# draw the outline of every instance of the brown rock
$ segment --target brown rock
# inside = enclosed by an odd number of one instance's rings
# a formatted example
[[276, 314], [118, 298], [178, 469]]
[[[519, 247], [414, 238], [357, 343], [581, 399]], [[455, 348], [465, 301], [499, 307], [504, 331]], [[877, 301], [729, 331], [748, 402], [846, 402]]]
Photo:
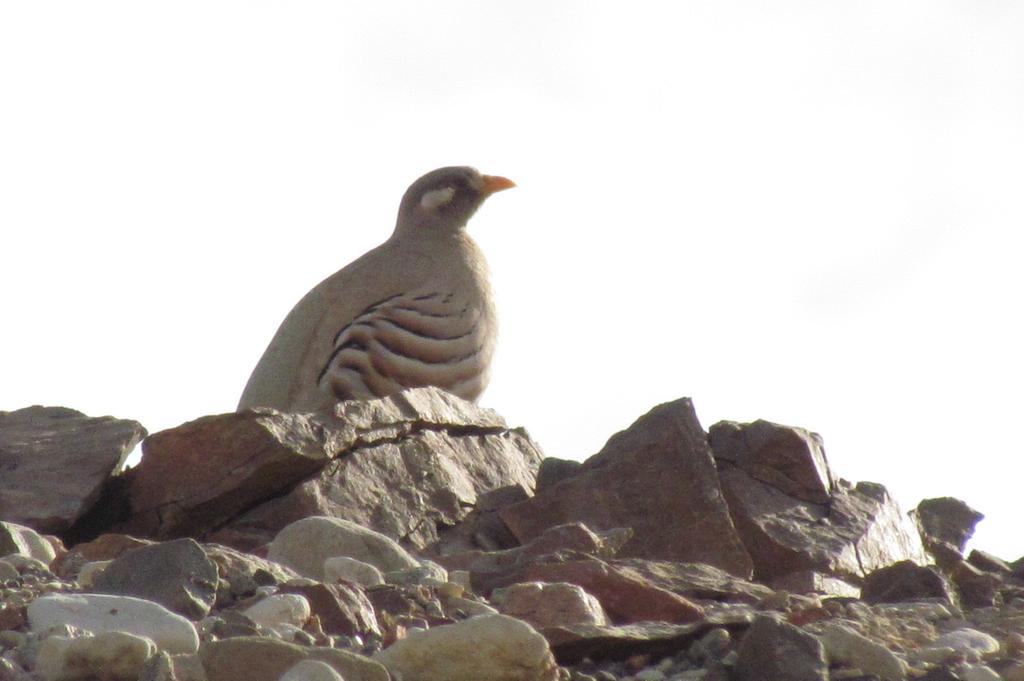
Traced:
[[305, 647], [268, 638], [244, 637], [234, 637], [216, 641], [205, 642], [200, 649], [199, 654], [208, 681], [278, 681], [283, 674], [300, 661], [307, 659], [323, 661], [340, 673], [346, 681], [388, 681], [390, 677], [382, 665], [362, 656], [340, 650], [320, 647]]
[[860, 598], [860, 588], [852, 583], [825, 573], [812, 570], [804, 570], [789, 573], [772, 581], [771, 585], [773, 589], [799, 594], [817, 594], [827, 596], [835, 596], [853, 598]]
[[225, 528], [234, 539], [247, 534], [250, 546], [268, 542], [285, 525], [311, 515], [326, 515], [349, 520], [400, 540], [418, 550], [438, 541], [439, 528], [453, 526], [467, 516], [483, 492], [516, 484], [531, 490], [542, 453], [522, 429], [509, 429], [497, 414], [433, 388], [423, 388], [368, 402], [351, 401], [339, 404], [336, 421], [322, 425], [333, 442], [330, 465], [291, 488], [289, 492], [242, 514]]
[[159, 538], [199, 535], [289, 487], [320, 469], [335, 451], [336, 444], [318, 417], [262, 410], [205, 417], [152, 435], [144, 441], [142, 461], [131, 473], [129, 493], [132, 517], [124, 527], [131, 532]]
[[709, 563], [741, 577], [748, 577], [752, 570], [750, 558], [739, 540], [724, 501], [705, 434], [697, 420], [691, 401], [685, 398], [656, 407], [629, 428], [613, 436], [601, 451], [586, 461], [575, 474], [550, 486], [529, 500], [502, 509], [499, 514], [516, 537], [523, 543], [541, 534], [548, 527], [578, 521], [597, 531], [630, 526], [635, 534], [622, 550], [622, 555], [650, 559]]
[[536, 561], [502, 573], [471, 573], [475, 590], [486, 594], [495, 588], [521, 582], [564, 582], [577, 585], [597, 598], [613, 622], [621, 624], [650, 620], [677, 623], [693, 622], [703, 617], [704, 611], [700, 606], [685, 598], [653, 584], [637, 574], [618, 569], [599, 559], [578, 554], [555, 554], [541, 557]]
[[0, 466], [5, 480], [0, 489], [0, 519], [30, 527], [40, 532], [57, 533], [65, 531], [88, 511], [98, 499], [103, 485], [112, 474], [120, 470], [126, 458], [147, 432], [138, 422], [107, 417], [92, 418], [70, 408], [34, 406], [10, 412], [0, 412]]
[[639, 559], [618, 558], [607, 561], [610, 566], [623, 574], [648, 583], [691, 600], [713, 603], [722, 602], [756, 604], [771, 596], [773, 590], [765, 586], [737, 578], [713, 566], [697, 563], [676, 563], [664, 561], [650, 561]]
[[486, 551], [474, 550], [434, 557], [437, 562], [449, 570], [468, 570], [476, 572], [492, 572], [504, 570], [517, 565], [523, 565], [535, 558], [560, 551], [573, 551], [601, 558], [609, 558], [617, 554], [633, 534], [628, 528], [618, 528], [597, 534], [581, 523], [570, 523], [549, 528], [525, 545], [497, 551]]
[[1003, 583], [1002, 579], [994, 573], [986, 572], [966, 561], [961, 561], [951, 572], [950, 577], [960, 593], [962, 602], [966, 606], [970, 608], [977, 608], [990, 607], [997, 604], [998, 592]]
[[524, 620], [540, 630], [549, 627], [570, 626], [584, 624], [603, 626], [609, 624], [607, 617], [599, 601], [578, 585], [565, 583], [524, 582], [515, 584], [496, 590], [492, 595], [491, 601], [501, 613]]
[[747, 424], [725, 421], [717, 423], [709, 429], [709, 441], [716, 460], [729, 461], [755, 479], [763, 482], [795, 498], [821, 504], [828, 502], [833, 487], [833, 478], [825, 456], [821, 437], [802, 428], [781, 425], [762, 420]]
[[1010, 565], [1005, 561], [996, 556], [981, 550], [973, 549], [968, 557], [968, 562], [972, 565], [983, 571], [1003, 575], [1010, 575], [1013, 571]]
[[352, 584], [323, 584], [301, 585], [292, 584], [281, 587], [280, 592], [300, 594], [306, 598], [310, 605], [312, 613], [318, 616], [323, 630], [328, 634], [364, 635], [371, 634], [378, 637], [381, 633], [373, 606], [359, 587]]
[[635, 655], [647, 655], [653, 659], [668, 655], [675, 655], [712, 629], [723, 628], [732, 633], [743, 631], [749, 626], [753, 616], [748, 612], [735, 611], [725, 615], [713, 615], [693, 624], [669, 624], [661, 622], [646, 622], [616, 626], [581, 625], [546, 628], [544, 633], [558, 662], [564, 665], [576, 664], [587, 658], [594, 660], [623, 660]]
[[925, 598], [938, 598], [950, 604], [955, 602], [950, 586], [940, 572], [932, 566], [921, 566], [909, 561], [903, 561], [876, 570], [865, 577], [860, 598], [869, 603], [898, 602]]
[[835, 483], [829, 504], [818, 504], [802, 500], [752, 476], [727, 460], [719, 459], [719, 474], [735, 525], [753, 558], [757, 581], [772, 583], [793, 572], [814, 571], [832, 575], [856, 583], [869, 571], [905, 559], [923, 563], [928, 562], [915, 527], [881, 485], [863, 482], [853, 487], [843, 481]]
[[126, 534], [108, 533], [99, 536], [91, 541], [77, 544], [64, 555], [58, 558], [53, 567], [55, 574], [64, 579], [73, 578], [85, 562], [112, 560], [133, 549], [152, 544], [150, 540], [137, 538]]
[[973, 536], [975, 527], [985, 516], [962, 501], [951, 497], [923, 499], [912, 513], [918, 522], [922, 536], [929, 547], [933, 543], [945, 543], [953, 547], [962, 555], [968, 540]]

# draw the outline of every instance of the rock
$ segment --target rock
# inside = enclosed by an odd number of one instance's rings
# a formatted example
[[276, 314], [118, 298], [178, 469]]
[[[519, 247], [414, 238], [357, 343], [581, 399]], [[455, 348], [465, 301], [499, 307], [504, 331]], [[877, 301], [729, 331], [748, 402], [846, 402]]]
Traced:
[[361, 589], [351, 584], [312, 584], [306, 585], [288, 584], [281, 587], [281, 593], [302, 595], [310, 605], [313, 614], [317, 616], [324, 631], [330, 634], [359, 635], [380, 635], [378, 620], [373, 606]]
[[964, 627], [950, 631], [940, 636], [927, 647], [934, 648], [949, 648], [970, 661], [976, 662], [997, 653], [1000, 649], [999, 641], [987, 633], [971, 628]]
[[692, 624], [675, 625], [658, 622], [640, 622], [635, 624], [614, 626], [576, 625], [565, 627], [552, 627], [544, 630], [544, 634], [550, 643], [553, 653], [560, 664], [577, 664], [588, 658], [592, 660], [623, 660], [635, 655], [651, 656], [674, 655], [715, 629], [722, 629], [734, 633], [748, 629], [753, 616], [749, 611], [734, 611], [727, 614], [713, 615]]
[[951, 497], [941, 497], [922, 500], [913, 513], [926, 544], [944, 543], [953, 547], [958, 553], [962, 554], [968, 541], [973, 535], [976, 524], [984, 518], [983, 514], [973, 509], [962, 501]]
[[386, 582], [390, 584], [420, 584], [430, 586], [440, 586], [448, 582], [448, 573], [443, 567], [428, 560], [423, 560], [419, 566], [396, 570], [388, 571], [384, 576]]
[[96, 561], [109, 561], [119, 557], [130, 550], [151, 544], [151, 541], [115, 533], [106, 533], [98, 536], [90, 541], [77, 544], [64, 555], [58, 558], [54, 564], [54, 570], [57, 575], [65, 579], [74, 577], [85, 563]]
[[147, 432], [138, 422], [107, 417], [92, 418], [68, 408], [34, 406], [10, 412], [0, 412], [0, 470], [4, 470], [4, 483], [0, 490], [0, 518], [31, 527], [40, 532], [59, 533], [68, 529], [88, 511], [98, 499], [103, 485], [112, 474], [120, 470], [126, 458]]
[[737, 578], [713, 566], [697, 563], [681, 563], [623, 558], [616, 558], [607, 561], [610, 566], [626, 575], [639, 579], [688, 599], [696, 601], [726, 602], [756, 604], [771, 596], [774, 590], [762, 585]]
[[289, 669], [285, 674], [280, 677], [280, 681], [345, 681], [341, 675], [333, 668], [329, 665], [323, 662], [315, 660], [304, 660], [299, 662]]
[[902, 560], [912, 560], [919, 563], [928, 562], [915, 527], [881, 485], [863, 482], [853, 486], [837, 480], [829, 504], [817, 504], [799, 499], [753, 477], [727, 460], [718, 461], [721, 482], [735, 525], [752, 556], [758, 581], [773, 582], [793, 572], [817, 571], [856, 583], [869, 571]]
[[172, 653], [188, 653], [197, 651], [199, 642], [195, 627], [186, 619], [155, 603], [132, 597], [101, 594], [47, 594], [36, 599], [28, 605], [27, 614], [31, 630], [38, 633], [44, 633], [55, 626], [68, 625], [98, 634], [110, 631], [120, 631], [151, 639], [162, 650]]
[[962, 681], [1005, 681], [1004, 677], [986, 665], [978, 665], [966, 664], [959, 668], [957, 672]]
[[996, 556], [981, 550], [973, 549], [968, 557], [968, 563], [981, 570], [987, 572], [1002, 575], [1008, 575], [1012, 574], [1013, 570], [1009, 564], [1005, 561]]
[[568, 460], [551, 457], [546, 457], [541, 463], [537, 476], [536, 485], [536, 491], [541, 491], [571, 477], [580, 471], [583, 463], [573, 460]]
[[324, 582], [329, 583], [335, 583], [339, 580], [343, 580], [353, 582], [365, 587], [372, 586], [385, 583], [383, 573], [375, 566], [356, 559], [345, 556], [334, 556], [326, 559], [323, 566]]
[[383, 663], [395, 677], [419, 681], [477, 681], [481, 679], [492, 681], [553, 681], [558, 678], [557, 668], [546, 640], [529, 625], [519, 620], [502, 615], [485, 615], [460, 622], [415, 632], [375, 655], [374, 659]]
[[485, 595], [494, 588], [520, 582], [563, 582], [578, 585], [598, 599], [609, 617], [618, 624], [652, 620], [674, 623], [692, 622], [701, 619], [704, 613], [700, 606], [685, 598], [653, 584], [634, 573], [618, 569], [606, 562], [593, 557], [580, 555], [568, 557], [562, 554], [547, 555], [522, 567], [508, 572], [473, 577], [475, 587]]
[[522, 429], [509, 429], [497, 413], [463, 401], [434, 387], [407, 391], [381, 400], [343, 402], [337, 407], [336, 419], [324, 425], [339, 441], [332, 455], [333, 463], [284, 494], [239, 517], [228, 527], [233, 533], [249, 535], [254, 545], [264, 543], [284, 526], [306, 516], [321, 515], [344, 518], [392, 537], [401, 537], [403, 542], [418, 550], [438, 542], [440, 529], [454, 526], [467, 516], [482, 493], [515, 484], [531, 490], [542, 453]]
[[96, 577], [104, 571], [113, 561], [93, 561], [83, 564], [79, 572], [77, 580], [79, 586], [86, 591], [91, 591]]
[[515, 584], [495, 591], [492, 595], [491, 600], [502, 614], [508, 615], [525, 621], [539, 629], [556, 626], [569, 626], [578, 624], [607, 625], [609, 621], [599, 601], [577, 585], [561, 582], [554, 583], [528, 582]]
[[282, 584], [299, 576], [295, 571], [278, 563], [249, 554], [218, 544], [204, 544], [204, 551], [217, 567], [219, 583], [225, 586], [232, 599], [236, 599], [252, 595], [258, 587]]
[[790, 496], [806, 501], [821, 504], [829, 502], [833, 485], [833, 478], [825, 456], [821, 437], [802, 428], [786, 426], [759, 420], [748, 424], [725, 421], [717, 423], [709, 429], [709, 442], [716, 460], [727, 460], [755, 479], [759, 480]]
[[389, 537], [344, 519], [321, 516], [313, 516], [292, 523], [281, 530], [270, 544], [268, 555], [270, 559], [295, 569], [300, 574], [320, 581], [324, 580], [323, 566], [326, 559], [337, 556], [347, 556], [370, 564], [385, 572], [420, 566], [419, 562]]
[[[28, 527], [11, 522], [0, 521], [0, 557], [11, 555], [18, 555], [30, 557], [38, 560], [48, 566], [55, 560], [56, 553], [52, 545], [34, 530]], [[0, 424], [2, 424], [2, 416], [4, 412], [0, 412]], [[8, 483], [5, 478], [4, 485]], [[0, 489], [0, 495], [4, 491]]]
[[285, 625], [301, 627], [309, 620], [312, 613], [308, 600], [300, 594], [283, 593], [267, 596], [244, 610], [243, 614], [257, 624], [271, 629]]
[[989, 572], [985, 572], [966, 561], [959, 561], [950, 573], [950, 577], [957, 588], [963, 604], [971, 608], [989, 607], [996, 604], [1000, 587], [1003, 585], [1003, 580], [998, 576]]
[[102, 681], [136, 681], [149, 657], [156, 653], [157, 648], [152, 640], [120, 631], [108, 631], [97, 635], [71, 639], [63, 636], [51, 636], [43, 640], [39, 647], [38, 662], [35, 672], [46, 681], [66, 681], [98, 679]]
[[467, 570], [480, 573], [503, 571], [515, 566], [522, 566], [540, 556], [563, 551], [573, 551], [601, 558], [612, 558], [632, 536], [632, 531], [626, 528], [618, 528], [599, 534], [593, 532], [583, 523], [569, 523], [548, 528], [524, 545], [503, 550], [489, 551], [472, 550], [451, 554], [436, 556], [437, 561], [450, 570]]
[[909, 561], [902, 561], [874, 571], [865, 578], [861, 595], [862, 599], [869, 603], [897, 602], [925, 598], [939, 598], [949, 604], [955, 601], [947, 581], [938, 570], [930, 566], [921, 566]]
[[389, 681], [390, 677], [384, 667], [373, 660], [342, 650], [319, 647], [305, 647], [274, 639], [250, 637], [237, 637], [204, 643], [199, 653], [206, 676], [206, 681], [276, 681], [302, 660], [311, 660], [324, 662], [342, 676], [345, 681]]
[[829, 675], [823, 647], [816, 637], [774, 617], [761, 615], [757, 617], [740, 642], [734, 671], [737, 681], [763, 681], [768, 678], [774, 681], [827, 681]]
[[705, 434], [697, 420], [691, 401], [686, 398], [656, 407], [629, 428], [613, 436], [599, 453], [587, 460], [575, 474], [537, 493], [533, 498], [501, 509], [498, 514], [520, 542], [527, 542], [552, 526], [578, 521], [597, 531], [630, 526], [635, 532], [620, 552], [623, 556], [672, 561], [708, 563], [740, 577], [750, 577], [752, 563], [735, 530], [721, 490]]
[[162, 539], [190, 535], [201, 535], [316, 472], [328, 462], [335, 451], [331, 432], [314, 416], [261, 411], [208, 416], [152, 435], [144, 441], [141, 463], [130, 473], [129, 498], [132, 517], [122, 526], [129, 532]]
[[103, 593], [133, 596], [158, 603], [193, 620], [198, 620], [208, 614], [216, 598], [218, 579], [218, 568], [199, 544], [191, 539], [186, 538], [131, 549], [112, 561], [108, 567], [95, 578], [93, 591]]
[[855, 667], [867, 674], [873, 674], [883, 681], [901, 681], [906, 678], [905, 664], [886, 647], [869, 639], [847, 626], [830, 621], [825, 627], [819, 638], [825, 649], [827, 659], [832, 663], [838, 663], [851, 667]]
[[800, 571], [792, 572], [772, 580], [771, 585], [773, 589], [786, 591], [791, 593], [806, 594], [812, 593], [827, 596], [835, 596], [853, 598], [860, 598], [861, 589], [847, 581], [816, 570], [802, 570]]

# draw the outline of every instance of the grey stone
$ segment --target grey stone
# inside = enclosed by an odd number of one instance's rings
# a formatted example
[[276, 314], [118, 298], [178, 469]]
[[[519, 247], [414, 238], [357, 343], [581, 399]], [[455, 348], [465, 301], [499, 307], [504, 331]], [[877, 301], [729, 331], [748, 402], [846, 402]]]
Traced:
[[10, 412], [0, 412], [0, 468], [3, 472], [4, 483], [0, 488], [0, 518], [27, 526], [45, 533], [59, 533], [68, 529], [95, 504], [107, 479], [121, 468], [126, 458], [147, 432], [138, 422], [107, 417], [90, 418], [75, 410], [59, 407], [34, 406]]
[[56, 555], [54, 547], [34, 530], [28, 527], [9, 522], [0, 521], [0, 557], [16, 555], [37, 559], [48, 567], [52, 563]]
[[938, 598], [947, 603], [951, 604], [955, 602], [949, 583], [937, 569], [931, 566], [920, 566], [910, 561], [901, 561], [894, 564], [874, 571], [865, 578], [861, 595], [864, 601], [871, 603], [896, 602], [927, 598]]
[[282, 529], [269, 545], [268, 557], [293, 569], [300, 574], [320, 581], [324, 579], [324, 564], [327, 559], [338, 556], [346, 556], [373, 565], [385, 573], [393, 571], [420, 567], [420, 563], [395, 541], [389, 537], [344, 519], [324, 516], [312, 516], [292, 523]]
[[324, 662], [337, 672], [347, 681], [389, 681], [389, 674], [382, 665], [365, 657], [343, 650], [319, 647], [306, 647], [274, 639], [251, 637], [237, 637], [204, 643], [199, 653], [208, 681], [276, 681], [302, 660], [314, 660]]
[[218, 568], [199, 544], [191, 539], [181, 539], [132, 549], [111, 562], [93, 581], [93, 590], [97, 592], [133, 596], [159, 603], [173, 611], [195, 620], [201, 619], [209, 612], [216, 599], [218, 580]]
[[823, 645], [816, 637], [774, 617], [762, 615], [757, 617], [742, 639], [737, 650], [738, 654], [734, 670], [737, 681], [764, 681], [768, 679], [775, 681], [828, 681], [828, 668]]

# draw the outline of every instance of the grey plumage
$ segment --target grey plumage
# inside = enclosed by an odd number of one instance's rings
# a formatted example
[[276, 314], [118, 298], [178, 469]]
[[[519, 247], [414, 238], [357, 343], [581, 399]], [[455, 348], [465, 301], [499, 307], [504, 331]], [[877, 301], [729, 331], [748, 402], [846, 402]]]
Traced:
[[412, 184], [402, 199], [394, 232], [387, 241], [329, 277], [304, 296], [284, 320], [254, 370], [239, 401], [238, 410], [262, 406], [297, 412], [330, 410], [339, 400], [381, 397], [409, 387], [436, 385], [469, 400], [475, 400], [487, 385], [497, 326], [486, 263], [480, 249], [464, 230], [467, 221], [490, 194], [515, 185], [505, 178], [483, 175], [469, 167], [447, 167], [430, 172]]

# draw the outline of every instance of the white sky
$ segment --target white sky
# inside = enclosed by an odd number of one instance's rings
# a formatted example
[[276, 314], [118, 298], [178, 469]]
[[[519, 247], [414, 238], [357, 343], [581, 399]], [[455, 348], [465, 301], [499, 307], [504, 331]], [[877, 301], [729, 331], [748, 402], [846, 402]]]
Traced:
[[908, 509], [927, 496], [956, 495], [986, 514], [973, 544], [1012, 560], [1024, 554], [1019, 508], [1022, 411], [1021, 232], [1024, 217], [1024, 5], [1010, 1], [722, 2], [143, 2], [133, 1], [0, 3], [0, 410], [40, 403], [141, 420], [151, 431], [233, 408], [249, 373], [283, 316], [307, 289], [390, 235], [399, 198], [412, 179], [437, 166], [466, 163], [517, 180], [519, 188], [492, 198], [469, 226], [490, 259], [502, 328], [493, 381], [481, 402], [528, 428], [551, 456], [583, 459], [656, 403], [692, 395], [702, 421], [768, 419], [818, 430], [839, 476], [883, 482]]

